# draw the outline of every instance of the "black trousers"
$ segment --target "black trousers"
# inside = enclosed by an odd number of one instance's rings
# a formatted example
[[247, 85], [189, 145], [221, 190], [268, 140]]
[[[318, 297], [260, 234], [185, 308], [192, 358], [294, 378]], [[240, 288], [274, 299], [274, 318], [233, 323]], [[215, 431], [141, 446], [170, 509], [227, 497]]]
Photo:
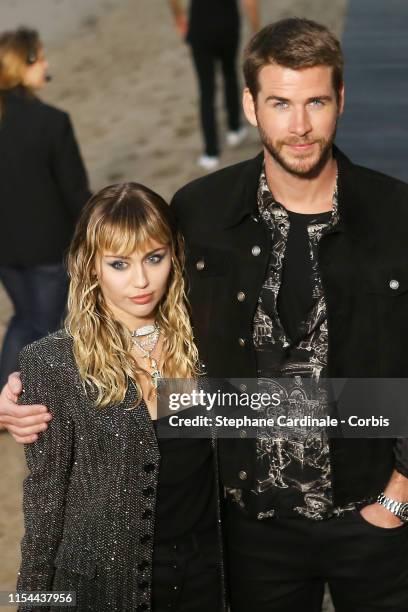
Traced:
[[224, 95], [228, 121], [228, 129], [236, 132], [240, 126], [240, 97], [236, 64], [239, 41], [238, 34], [236, 38], [225, 41], [216, 46], [202, 47], [192, 43], [191, 47], [193, 60], [198, 79], [200, 94], [200, 114], [201, 124], [205, 145], [205, 153], [210, 156], [217, 156], [219, 152], [217, 124], [216, 125], [215, 103], [216, 64], [220, 61], [224, 83]]
[[12, 266], [0, 266], [0, 279], [12, 302], [15, 312], [8, 325], [3, 344], [0, 361], [0, 389], [4, 385], [9, 374], [18, 369], [18, 356], [23, 347], [30, 343], [43, 337], [49, 333], [57, 330], [61, 325], [65, 309], [68, 286], [68, 277], [62, 264], [45, 264], [26, 267]]
[[316, 522], [301, 518], [278, 518], [261, 521], [244, 517], [235, 510], [228, 509], [226, 518], [227, 538], [227, 564], [231, 601], [231, 612], [321, 612], [325, 582], [329, 585], [336, 612], [408, 612], [408, 524], [391, 530], [373, 526], [364, 520], [358, 512], [351, 512], [340, 518], [335, 517], [325, 521]]
[[216, 533], [211, 532], [206, 534], [191, 536], [175, 542], [156, 545], [154, 550], [152, 608], [152, 612], [168, 612], [172, 610], [176, 612], [221, 612], [222, 606], [221, 560], [220, 547]]

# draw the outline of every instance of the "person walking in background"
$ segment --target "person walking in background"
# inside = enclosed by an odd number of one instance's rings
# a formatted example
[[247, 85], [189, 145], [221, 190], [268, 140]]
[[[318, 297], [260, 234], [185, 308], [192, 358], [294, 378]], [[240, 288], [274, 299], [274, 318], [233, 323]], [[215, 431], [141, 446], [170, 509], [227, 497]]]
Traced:
[[[178, 32], [190, 45], [194, 66], [197, 74], [200, 92], [200, 117], [205, 147], [204, 154], [199, 157], [198, 165], [204, 169], [209, 170], [216, 168], [219, 163], [219, 145], [215, 113], [215, 88], [216, 62], [220, 61], [224, 81], [225, 95], [225, 103], [228, 121], [227, 144], [232, 147], [239, 145], [247, 135], [247, 129], [241, 125], [240, 106], [240, 93], [236, 65], [240, 34], [240, 18], [237, 0], [191, 0], [188, 18], [180, 0], [169, 0]], [[255, 32], [259, 27], [259, 17], [258, 0], [243, 0], [243, 5], [246, 11], [251, 28]]]
[[4, 383], [10, 373], [16, 369], [18, 354], [25, 345], [59, 328], [66, 302], [67, 280], [63, 265], [63, 254], [70, 241], [78, 214], [90, 195], [86, 171], [75, 138], [69, 116], [64, 112], [41, 101], [35, 94], [46, 83], [48, 66], [38, 33], [34, 30], [20, 28], [0, 34], [0, 203], [2, 234], [0, 245], [0, 279], [13, 304], [15, 313], [10, 322], [5, 336], [0, 361], [0, 384]]

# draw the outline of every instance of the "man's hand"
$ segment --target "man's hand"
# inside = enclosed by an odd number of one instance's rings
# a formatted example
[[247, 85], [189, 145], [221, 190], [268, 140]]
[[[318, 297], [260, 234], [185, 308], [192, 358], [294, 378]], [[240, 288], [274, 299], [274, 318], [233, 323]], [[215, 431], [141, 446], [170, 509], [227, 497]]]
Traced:
[[22, 391], [22, 384], [20, 378], [19, 373], [13, 373], [8, 377], [8, 382], [3, 389], [0, 395], [0, 424], [7, 428], [17, 442], [22, 443], [30, 443], [35, 442], [38, 438], [37, 434], [47, 429], [48, 424], [52, 417], [45, 406], [39, 405], [18, 405], [17, 400]]
[[[394, 528], [403, 525], [402, 521], [391, 512], [378, 503], [374, 503], [365, 507], [361, 510], [361, 514], [364, 519], [370, 523], [379, 527], [388, 528]], [[397, 501], [406, 502], [408, 501], [408, 479], [398, 472], [395, 469], [383, 493], [388, 497]]]
[[378, 503], [375, 503], [364, 507], [360, 512], [361, 516], [369, 523], [378, 527], [389, 529], [399, 527], [403, 524], [402, 521], [391, 512]]

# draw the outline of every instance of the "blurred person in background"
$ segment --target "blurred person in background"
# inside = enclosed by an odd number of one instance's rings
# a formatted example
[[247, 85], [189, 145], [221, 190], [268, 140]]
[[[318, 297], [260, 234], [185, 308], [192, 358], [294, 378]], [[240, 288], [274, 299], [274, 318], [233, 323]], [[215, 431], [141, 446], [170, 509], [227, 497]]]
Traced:
[[0, 361], [0, 384], [5, 383], [8, 375], [17, 368], [17, 357], [22, 347], [58, 328], [65, 308], [67, 289], [67, 278], [62, 261], [64, 252], [70, 241], [78, 214], [90, 195], [87, 176], [68, 114], [41, 101], [36, 95], [48, 79], [47, 75], [48, 65], [38, 33], [34, 30], [21, 28], [0, 34], [0, 203], [2, 234], [0, 245], [0, 278], [16, 312], [10, 321], [4, 340]]
[[[240, 35], [240, 18], [237, 0], [191, 0], [188, 17], [181, 0], [169, 0], [177, 29], [181, 37], [186, 40], [191, 47], [192, 57], [198, 80], [200, 92], [200, 118], [205, 147], [204, 153], [198, 158], [198, 165], [207, 171], [217, 167], [219, 163], [219, 146], [215, 113], [215, 90], [216, 62], [220, 62], [224, 81], [226, 110], [228, 122], [227, 143], [231, 148], [237, 146], [247, 137], [247, 129], [241, 125], [240, 105], [240, 92], [236, 64]], [[259, 27], [259, 15], [258, 0], [241, 0], [254, 33]]]

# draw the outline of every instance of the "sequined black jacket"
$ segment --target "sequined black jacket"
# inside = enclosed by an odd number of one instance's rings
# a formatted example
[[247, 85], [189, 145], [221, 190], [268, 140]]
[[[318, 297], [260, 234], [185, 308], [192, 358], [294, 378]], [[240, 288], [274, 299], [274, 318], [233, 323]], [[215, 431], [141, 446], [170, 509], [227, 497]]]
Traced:
[[59, 331], [27, 347], [20, 354], [23, 389], [20, 404], [44, 403], [54, 416], [45, 435], [40, 435], [38, 442], [24, 447], [30, 473], [24, 483], [25, 534], [22, 543], [22, 559], [17, 588], [22, 591], [77, 591], [78, 601], [76, 610], [91, 612], [124, 612], [150, 610], [154, 514], [160, 456], [153, 426], [147, 409], [143, 403], [134, 410], [126, 410], [134, 405], [137, 398], [134, 386], [130, 383], [123, 404], [105, 409], [94, 408], [84, 392], [72, 353], [72, 340], [65, 331]]
[[[356, 165], [335, 148], [338, 165], [339, 223], [320, 240], [318, 259], [326, 302], [328, 326], [328, 377], [342, 379], [370, 378], [408, 379], [408, 259], [407, 238], [408, 216], [408, 185], [385, 175]], [[172, 203], [187, 244], [187, 268], [195, 338], [208, 375], [215, 378], [257, 378], [256, 358], [252, 338], [253, 317], [265, 276], [271, 247], [271, 234], [258, 215], [257, 194], [263, 158], [262, 153], [255, 158], [223, 169], [186, 185], [175, 195]], [[334, 504], [342, 506], [359, 499], [374, 497], [384, 488], [395, 468], [408, 478], [408, 439], [404, 438], [353, 438], [341, 436], [330, 441]], [[221, 477], [224, 485], [249, 490], [254, 487], [256, 450], [255, 439], [220, 440]], [[389, 415], [391, 400], [382, 405], [384, 417]], [[406, 409], [402, 396], [402, 410]]]

